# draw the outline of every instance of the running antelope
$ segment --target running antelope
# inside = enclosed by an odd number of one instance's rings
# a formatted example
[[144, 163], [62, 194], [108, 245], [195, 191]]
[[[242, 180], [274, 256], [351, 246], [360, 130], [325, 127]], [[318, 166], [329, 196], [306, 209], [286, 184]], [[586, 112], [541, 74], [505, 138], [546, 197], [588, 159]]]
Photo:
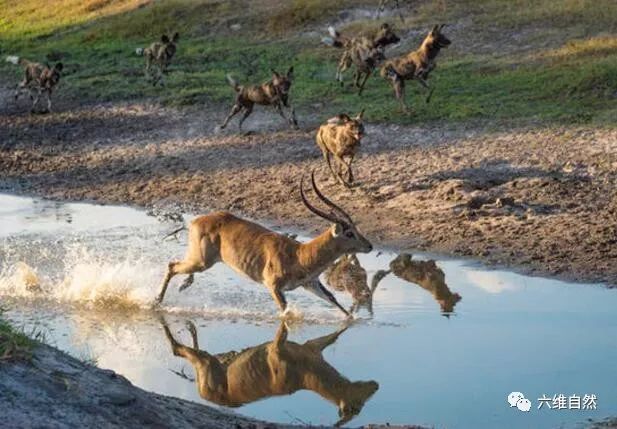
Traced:
[[439, 305], [443, 314], [447, 316], [452, 313], [457, 303], [462, 299], [459, 294], [450, 290], [445, 281], [445, 274], [436, 264], [434, 260], [424, 261], [418, 261], [412, 260], [412, 255], [403, 253], [396, 257], [390, 264], [391, 271], [398, 277], [409, 282], [415, 283], [430, 293]]
[[352, 306], [349, 310], [352, 314], [360, 308], [365, 307], [369, 312], [372, 317], [373, 313], [373, 299], [374, 293], [379, 283], [390, 271], [378, 270], [373, 276], [369, 287], [367, 273], [362, 266], [355, 254], [344, 255], [325, 271], [325, 275], [326, 283], [334, 289], [338, 291], [347, 291], [351, 296], [353, 301]]
[[365, 35], [352, 38], [345, 37], [332, 27], [328, 29], [331, 37], [326, 37], [321, 40], [331, 46], [344, 49], [337, 68], [336, 79], [343, 86], [343, 74], [352, 64], [355, 65], [354, 83], [358, 90], [358, 94], [361, 94], [368, 78], [379, 64], [385, 60], [385, 56], [383, 51], [388, 45], [398, 43], [400, 39], [388, 23], [384, 23], [376, 33], [372, 35]]
[[164, 331], [172, 349], [172, 353], [185, 359], [193, 366], [199, 394], [202, 398], [220, 405], [231, 407], [237, 407], [273, 396], [290, 395], [300, 390], [310, 390], [337, 406], [340, 418], [336, 426], [342, 425], [358, 415], [368, 400], [380, 388], [376, 381], [351, 381], [342, 375], [324, 359], [322, 354], [325, 348], [334, 343], [347, 328], [343, 328], [331, 334], [300, 344], [287, 340], [288, 331], [284, 321], [280, 325], [273, 341], [245, 349], [239, 352], [233, 351], [215, 355], [199, 349], [197, 331], [192, 323], [186, 323], [192, 338], [193, 347], [184, 345], [175, 340], [161, 316]]
[[[146, 78], [152, 78], [152, 85], [155, 86], [160, 80], [162, 83], [162, 78], [175, 54], [177, 49], [176, 45], [179, 39], [179, 33], [175, 32], [171, 39], [165, 34], [163, 34], [160, 41], [152, 43], [148, 48], [140, 48], [136, 49], [136, 54], [145, 56], [146, 66], [145, 72]], [[156, 70], [156, 74], [152, 73], [153, 66]]]
[[[242, 124], [252, 112], [255, 104], [274, 107], [282, 118], [288, 122], [292, 127], [297, 127], [297, 122], [294, 109], [289, 107], [289, 93], [293, 79], [293, 67], [290, 67], [286, 74], [280, 74], [272, 68], [272, 79], [258, 86], [241, 86], [231, 75], [227, 75], [227, 80], [236, 93], [236, 99], [231, 111], [219, 128], [224, 129], [233, 116], [244, 110], [243, 114], [239, 121], [238, 126], [240, 131], [242, 128]], [[282, 106], [290, 108], [291, 113], [288, 119], [283, 112]]]
[[[316, 136], [316, 142], [335, 180], [347, 187], [351, 186], [354, 180], [352, 169], [352, 164], [357, 151], [364, 134], [364, 127], [362, 122], [364, 110], [362, 110], [356, 117], [352, 118], [346, 114], [340, 114], [330, 119], [324, 124], [320, 126]], [[331, 156], [333, 156], [336, 162], [336, 172], [332, 165]], [[343, 170], [346, 170], [347, 179], [343, 179]], [[345, 161], [344, 157], [348, 157], [348, 162]]]
[[47, 109], [40, 113], [47, 113], [51, 111], [52, 104], [51, 97], [53, 91], [59, 82], [63, 68], [63, 64], [59, 62], [53, 66], [45, 65], [39, 63], [31, 62], [25, 59], [15, 56], [7, 56], [6, 61], [16, 65], [22, 66], [24, 70], [24, 77], [17, 87], [14, 97], [16, 101], [23, 91], [27, 89], [33, 102], [31, 108], [31, 112], [36, 112], [35, 108], [44, 92], [47, 97]]
[[187, 278], [180, 287], [181, 292], [193, 283], [194, 272], [203, 272], [218, 262], [222, 262], [256, 282], [261, 283], [267, 287], [281, 312], [285, 313], [287, 303], [284, 294], [301, 286], [337, 307], [348, 316], [349, 314], [320, 282], [318, 276], [333, 262], [342, 255], [348, 253], [366, 253], [372, 250], [372, 244], [361, 235], [350, 216], [346, 212], [323, 195], [316, 185], [313, 171], [311, 178], [313, 190], [322, 202], [329, 207], [328, 212], [318, 208], [308, 202], [303, 189], [303, 178], [300, 183], [300, 195], [305, 206], [316, 215], [333, 223], [327, 230], [309, 242], [301, 243], [285, 235], [277, 233], [252, 222], [237, 217], [227, 212], [219, 212], [199, 217], [190, 222], [188, 248], [184, 261], [170, 262], [156, 301], [160, 303], [163, 299], [170, 280], [176, 274], [188, 274]]
[[395, 93], [395, 96], [399, 101], [404, 112], [408, 110], [405, 101], [405, 81], [415, 79], [429, 92], [426, 99], [427, 104], [429, 102], [433, 92], [433, 89], [428, 84], [427, 80], [431, 71], [435, 69], [436, 65], [436, 58], [442, 48], [448, 47], [452, 42], [441, 32], [445, 24], [440, 25], [435, 25], [426, 37], [418, 49], [409, 53], [387, 61], [382, 64], [380, 73], [382, 77], [390, 81]]

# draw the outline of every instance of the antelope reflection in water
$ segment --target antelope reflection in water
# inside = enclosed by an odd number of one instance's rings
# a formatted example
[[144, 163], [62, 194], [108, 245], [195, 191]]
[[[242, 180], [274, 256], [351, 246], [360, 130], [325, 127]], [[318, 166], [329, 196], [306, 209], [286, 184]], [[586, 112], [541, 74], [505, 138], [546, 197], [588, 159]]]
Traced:
[[434, 260], [424, 261], [417, 261], [412, 260], [412, 255], [403, 253], [390, 262], [390, 271], [403, 280], [414, 283], [431, 293], [434, 299], [440, 305], [442, 313], [447, 317], [453, 312], [455, 306], [462, 298], [459, 294], [450, 290], [445, 281], [445, 274], [436, 264]]
[[284, 323], [281, 323], [273, 341], [245, 349], [239, 352], [232, 351], [213, 355], [199, 348], [196, 329], [192, 323], [186, 322], [192, 338], [193, 347], [186, 346], [175, 340], [165, 321], [161, 317], [161, 322], [166, 336], [170, 343], [174, 355], [185, 358], [194, 368], [199, 393], [202, 398], [220, 405], [238, 407], [267, 397], [292, 394], [299, 390], [311, 390], [337, 407], [340, 418], [336, 425], [342, 425], [360, 413], [367, 400], [378, 390], [379, 384], [374, 381], [350, 381], [324, 360], [322, 353], [325, 348], [334, 343], [347, 327], [325, 336], [316, 338], [300, 344], [287, 340], [288, 330]]

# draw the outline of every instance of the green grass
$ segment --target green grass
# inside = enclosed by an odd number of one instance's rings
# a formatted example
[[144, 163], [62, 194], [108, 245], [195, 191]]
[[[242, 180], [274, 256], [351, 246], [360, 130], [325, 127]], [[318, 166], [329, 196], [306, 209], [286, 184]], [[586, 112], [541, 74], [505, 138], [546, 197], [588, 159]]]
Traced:
[[0, 363], [11, 360], [28, 358], [33, 345], [33, 340], [31, 339], [23, 333], [16, 330], [7, 322], [1, 318], [1, 310], [0, 312]]
[[[617, 5], [609, 0], [541, 0], [526, 3], [521, 0], [449, 1], [443, 0], [425, 1], [416, 8], [405, 24], [392, 18], [399, 29], [429, 29], [432, 22], [465, 23], [465, 33], [454, 31], [453, 45], [438, 58], [438, 67], [430, 78], [436, 89], [431, 104], [424, 103], [424, 93], [416, 82], [408, 82], [406, 99], [416, 112], [413, 116], [400, 114], [389, 84], [377, 76], [372, 77], [363, 96], [359, 97], [349, 88], [341, 88], [332, 81], [340, 51], [319, 45], [318, 37], [305, 36], [308, 30], [325, 30], [325, 19], [352, 5], [363, 6], [377, 2], [346, 0], [342, 3], [319, 0], [253, 0], [248, 8], [246, 0], [170, 0], [151, 3], [135, 0], [94, 0], [84, 3], [73, 0], [54, 0], [59, 6], [46, 14], [35, 8], [36, 0], [0, 1], [5, 17], [0, 22], [0, 52], [43, 61], [49, 55], [62, 56], [66, 72], [58, 96], [86, 102], [149, 99], [176, 106], [230, 103], [233, 99], [232, 91], [225, 82], [225, 73], [231, 73], [243, 83], [258, 83], [269, 78], [270, 66], [283, 71], [294, 64], [296, 80], [292, 89], [292, 98], [300, 113], [319, 111], [324, 117], [342, 111], [357, 111], [365, 107], [368, 120], [413, 123], [432, 121], [456, 122], [495, 119], [506, 121], [592, 122], [613, 125], [617, 116], [617, 37], [615, 20]], [[143, 78], [143, 59], [134, 55], [134, 49], [157, 39], [161, 33], [181, 32], [179, 50], [166, 79], [166, 87], [151, 87]], [[556, 49], [541, 48], [523, 53], [503, 53], [497, 48], [496, 55], [467, 49], [465, 39], [490, 43], [496, 28], [508, 32], [501, 43], [544, 45], [547, 39], [560, 41]], [[17, 83], [20, 71], [15, 67], [2, 62], [0, 69], [8, 83]], [[349, 25], [354, 30], [374, 28], [379, 22], [368, 20]], [[516, 40], [508, 35], [528, 32], [526, 39]], [[231, 23], [241, 25], [239, 32], [230, 30]], [[408, 45], [415, 46], [419, 40], [414, 40]]]

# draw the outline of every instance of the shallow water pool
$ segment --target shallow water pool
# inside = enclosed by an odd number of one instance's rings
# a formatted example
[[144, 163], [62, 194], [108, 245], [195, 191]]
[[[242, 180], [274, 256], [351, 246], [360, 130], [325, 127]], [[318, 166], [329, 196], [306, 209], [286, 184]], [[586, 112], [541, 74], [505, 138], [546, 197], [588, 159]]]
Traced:
[[[117, 371], [142, 388], [229, 409], [245, 415], [278, 422], [361, 425], [380, 422], [420, 424], [440, 428], [528, 428], [581, 427], [589, 418], [596, 420], [617, 415], [617, 292], [598, 285], [581, 285], [487, 269], [466, 260], [436, 260], [434, 265], [427, 254], [376, 251], [340, 267], [341, 279], [349, 269], [371, 284], [377, 272], [377, 284], [372, 303], [373, 317], [362, 307], [353, 324], [345, 324], [340, 312], [301, 289], [287, 294], [294, 318], [283, 325], [268, 292], [221, 265], [196, 276], [194, 286], [179, 294], [180, 275], [172, 281], [161, 312], [150, 309], [168, 261], [182, 257], [187, 233], [179, 233], [178, 241], [161, 239], [176, 226], [131, 208], [63, 203], [0, 194], [0, 298], [8, 319], [28, 332], [38, 332], [48, 342], [76, 356]], [[509, 393], [520, 392], [532, 403], [529, 413], [508, 405]], [[336, 292], [338, 300], [350, 307], [352, 301], [346, 293]], [[268, 359], [276, 361], [281, 372], [269, 373]], [[566, 396], [566, 406], [560, 409], [559, 394]], [[588, 409], [576, 409], [576, 396]]]

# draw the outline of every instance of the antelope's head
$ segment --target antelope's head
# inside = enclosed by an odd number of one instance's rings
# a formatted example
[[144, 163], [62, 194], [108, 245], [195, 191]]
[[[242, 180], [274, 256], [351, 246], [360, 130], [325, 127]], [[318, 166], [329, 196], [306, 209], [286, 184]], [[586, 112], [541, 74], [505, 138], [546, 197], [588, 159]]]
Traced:
[[425, 46], [430, 50], [438, 50], [442, 48], [446, 48], [452, 43], [442, 32], [445, 24], [435, 25], [431, 31], [427, 35], [422, 45]]
[[363, 124], [363, 119], [364, 109], [358, 114], [352, 118], [348, 115], [343, 113], [336, 116], [328, 120], [327, 123], [335, 125], [343, 129], [343, 133], [352, 139], [352, 140], [359, 141], [364, 137], [365, 131]]
[[332, 222], [330, 230], [331, 236], [335, 243], [341, 254], [348, 253], [367, 253], [372, 251], [373, 247], [371, 243], [359, 232], [350, 216], [345, 211], [330, 200], [321, 193], [316, 184], [313, 170], [311, 177], [311, 181], [314, 192], [322, 202], [328, 206], [330, 210], [326, 212], [316, 207], [309, 203], [304, 193], [303, 186], [304, 179], [302, 178], [300, 185], [300, 192], [303, 203], [311, 212], [322, 218]]
[[399, 43], [400, 39], [395, 33], [392, 27], [387, 23], [383, 23], [374, 38], [374, 46], [377, 48], [384, 48], [389, 45]]
[[339, 411], [339, 421], [336, 422], [335, 426], [338, 427], [346, 423], [359, 414], [367, 401], [379, 388], [379, 384], [374, 381], [360, 381], [352, 383], [347, 390], [347, 394], [344, 398], [340, 400], [338, 405]]
[[164, 45], [164, 49], [167, 59], [170, 60], [175, 54], [177, 49], [176, 45], [179, 39], [179, 33], [175, 32], [171, 39], [165, 34], [162, 34], [161, 41]]
[[275, 70], [271, 68], [272, 74], [272, 79], [271, 81], [274, 87], [276, 92], [285, 106], [288, 107], [288, 98], [290, 89], [293, 79], [293, 66], [288, 69], [287, 74], [280, 74]]

